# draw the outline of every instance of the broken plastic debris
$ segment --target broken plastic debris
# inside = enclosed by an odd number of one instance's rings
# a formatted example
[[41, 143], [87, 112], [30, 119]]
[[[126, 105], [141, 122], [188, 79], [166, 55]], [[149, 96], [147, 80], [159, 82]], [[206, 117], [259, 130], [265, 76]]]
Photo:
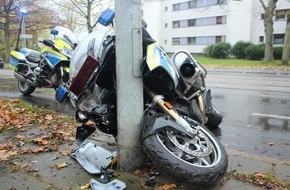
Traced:
[[101, 167], [105, 168], [110, 165], [113, 159], [117, 156], [117, 152], [115, 151], [110, 151], [98, 146], [92, 142], [88, 141], [84, 141], [72, 154], [71, 152], [71, 156], [75, 158], [82, 166], [85, 170], [92, 174], [97, 174], [101, 173]]
[[93, 179], [90, 180], [91, 188], [93, 190], [121, 190], [126, 188], [126, 184], [123, 182], [117, 179], [114, 180], [106, 184], [103, 184]]

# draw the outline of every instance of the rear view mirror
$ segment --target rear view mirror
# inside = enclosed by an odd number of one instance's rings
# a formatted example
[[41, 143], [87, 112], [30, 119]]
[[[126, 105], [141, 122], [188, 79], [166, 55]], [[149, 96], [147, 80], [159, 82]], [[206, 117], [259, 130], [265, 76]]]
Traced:
[[104, 26], [108, 26], [113, 20], [115, 16], [115, 12], [113, 11], [114, 10], [108, 9], [106, 10], [100, 14], [99, 19], [98, 17], [98, 22]]
[[50, 32], [51, 34], [55, 36], [56, 35], [58, 35], [58, 30], [52, 29]]

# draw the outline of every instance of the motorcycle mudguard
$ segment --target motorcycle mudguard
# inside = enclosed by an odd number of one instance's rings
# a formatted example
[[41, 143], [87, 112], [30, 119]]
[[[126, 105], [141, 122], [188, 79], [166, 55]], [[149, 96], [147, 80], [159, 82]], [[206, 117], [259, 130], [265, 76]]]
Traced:
[[[157, 112], [151, 109], [146, 112], [141, 123], [141, 127], [143, 128], [143, 132], [141, 142], [149, 136], [153, 135], [160, 129], [167, 127], [171, 127], [189, 136], [193, 136], [191, 134], [187, 132], [184, 128], [175, 122], [167, 116], [161, 113], [157, 113]], [[153, 126], [152, 130], [148, 130], [148, 126], [151, 126], [152, 124]]]
[[73, 81], [69, 88], [69, 91], [73, 93], [74, 95], [79, 96], [82, 91], [87, 83], [91, 75], [96, 68], [98, 64], [98, 62], [95, 58], [90, 55], [89, 54], [85, 61], [77, 75]]

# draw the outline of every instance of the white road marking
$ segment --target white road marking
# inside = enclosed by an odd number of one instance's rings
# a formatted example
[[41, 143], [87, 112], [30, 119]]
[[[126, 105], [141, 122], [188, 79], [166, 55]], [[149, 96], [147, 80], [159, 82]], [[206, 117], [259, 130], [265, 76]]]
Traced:
[[265, 117], [277, 119], [281, 119], [290, 120], [290, 117], [288, 116], [284, 116], [269, 114], [255, 113], [251, 113], [251, 115], [256, 116]]

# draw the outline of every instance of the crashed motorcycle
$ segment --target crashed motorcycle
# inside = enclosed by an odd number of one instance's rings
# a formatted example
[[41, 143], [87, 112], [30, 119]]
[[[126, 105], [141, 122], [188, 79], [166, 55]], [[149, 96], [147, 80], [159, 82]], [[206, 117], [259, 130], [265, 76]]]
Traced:
[[[142, 71], [144, 91], [144, 114], [140, 126], [143, 131], [139, 141], [145, 154], [155, 165], [168, 174], [191, 183], [202, 185], [209, 185], [218, 182], [224, 175], [227, 169], [228, 161], [227, 155], [222, 145], [210, 131], [203, 125], [207, 119], [204, 102], [205, 96], [204, 78], [206, 73], [205, 69], [186, 51], [179, 51], [170, 59], [162, 48], [151, 38], [144, 25], [142, 29], [143, 53], [143, 67]], [[116, 99], [116, 46], [114, 28], [110, 26], [114, 13], [108, 11], [109, 17], [105, 11], [101, 16], [105, 15], [103, 20], [110, 19], [104, 23], [108, 30], [97, 30], [86, 37], [84, 41], [80, 42], [73, 54], [70, 67], [70, 85], [67, 92], [58, 91], [58, 97], [64, 98], [68, 95], [76, 110], [76, 119], [83, 124], [76, 129], [77, 141], [82, 142], [92, 134], [96, 128], [105, 133], [117, 136]], [[195, 114], [195, 109], [199, 109], [203, 116]], [[88, 121], [95, 122], [95, 127], [89, 126]]]
[[45, 39], [41, 42], [46, 46], [39, 52], [31, 49], [25, 48], [18, 49], [18, 47], [16, 47], [15, 51], [11, 51], [10, 58], [10, 68], [14, 70], [14, 75], [17, 80], [18, 78], [18, 88], [20, 92], [24, 95], [29, 95], [33, 93], [37, 87], [46, 87], [53, 88], [57, 89], [61, 83], [64, 87], [68, 81], [69, 75], [69, 66], [70, 62], [71, 54], [74, 48], [78, 41], [75, 35], [68, 29], [63, 27], [58, 26], [51, 30], [51, 32], [54, 36], [54, 40]]

